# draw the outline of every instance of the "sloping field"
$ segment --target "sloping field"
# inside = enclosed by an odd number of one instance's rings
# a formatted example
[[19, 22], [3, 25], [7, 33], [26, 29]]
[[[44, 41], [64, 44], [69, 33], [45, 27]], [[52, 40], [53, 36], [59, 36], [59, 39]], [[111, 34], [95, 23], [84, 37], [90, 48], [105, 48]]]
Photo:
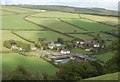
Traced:
[[112, 56], [116, 55], [115, 54], [111, 52], [109, 52], [102, 54], [94, 55], [92, 56], [99, 60], [103, 62], [107, 62], [108, 60], [112, 58]]
[[114, 73], [103, 75], [91, 78], [85, 79], [88, 80], [118, 80], [118, 72], [116, 73]]
[[0, 15], [3, 15], [1, 16], [6, 15], [12, 15], [16, 14], [16, 13], [8, 11], [0, 10]]
[[55, 41], [59, 38], [58, 37], [65, 39], [63, 40], [68, 40], [72, 39], [68, 37], [54, 32], [48, 30], [46, 31], [17, 31], [16, 33], [21, 36], [32, 41], [34, 41], [38, 39], [39, 38], [45, 38], [47, 42], [54, 41]]
[[101, 22], [112, 25], [118, 25], [118, 17], [112, 17], [102, 16], [92, 15], [80, 14], [80, 16], [86, 18], [91, 19], [96, 21]]
[[70, 13], [62, 12], [50, 11], [46, 11], [48, 12], [43, 12], [32, 15], [30, 16], [41, 17], [48, 17], [51, 18], [49, 17], [53, 18], [51, 17], [56, 18], [79, 18], [79, 15], [77, 14]]
[[112, 29], [114, 29], [114, 27], [110, 26], [109, 26], [95, 22], [89, 20], [81, 19], [72, 19], [74, 20], [68, 19], [62, 19], [62, 20], [72, 24], [76, 25], [89, 31], [95, 32], [104, 31], [108, 31]]
[[42, 59], [38, 58], [24, 56], [20, 54], [14, 53], [3, 53], [2, 56], [3, 68], [3, 72], [8, 72], [8, 73], [12, 71], [18, 66], [22, 66], [28, 71], [30, 71], [37, 72], [37, 71], [42, 73], [49, 74], [50, 75], [55, 74], [56, 71], [58, 71], [58, 68], [55, 67]]
[[73, 36], [77, 38], [79, 38], [85, 40], [91, 40], [95, 37], [90, 36], [86, 34], [68, 34]]
[[0, 8], [0, 9], [13, 12], [18, 13], [27, 13], [33, 10], [29, 9], [17, 7], [9, 6], [3, 6], [1, 7]]
[[[62, 22], [58, 19], [54, 19], [44, 18], [39, 18], [31, 17], [27, 17], [26, 19], [31, 21], [37, 24], [43, 25], [49, 27], [51, 29], [52, 29], [62, 32], [66, 33], [67, 32], [74, 32], [74, 30], [77, 30], [77, 32], [84, 32], [84, 30], [77, 28], [76, 27]], [[52, 20], [52, 21], [51, 22], [51, 20]]]
[[4, 27], [1, 29], [41, 29], [41, 27], [35, 25], [24, 20], [23, 18], [27, 15], [29, 14], [18, 14], [20, 15], [15, 15], [9, 16], [11, 15], [7, 16], [3, 16], [2, 19], [3, 23], [2, 27]]

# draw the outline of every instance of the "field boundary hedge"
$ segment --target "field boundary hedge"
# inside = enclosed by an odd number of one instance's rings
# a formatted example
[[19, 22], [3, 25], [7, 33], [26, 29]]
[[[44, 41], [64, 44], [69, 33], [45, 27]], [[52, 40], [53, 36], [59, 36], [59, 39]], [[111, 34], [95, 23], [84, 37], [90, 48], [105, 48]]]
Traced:
[[22, 39], [31, 43], [34, 43], [34, 41], [29, 40], [23, 37], [12, 31], [11, 32], [11, 33], [17, 36]]

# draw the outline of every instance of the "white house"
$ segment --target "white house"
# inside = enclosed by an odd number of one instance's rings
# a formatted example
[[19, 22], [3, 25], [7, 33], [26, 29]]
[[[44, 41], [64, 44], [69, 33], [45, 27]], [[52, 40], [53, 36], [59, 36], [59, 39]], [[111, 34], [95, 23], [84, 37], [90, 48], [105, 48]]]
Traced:
[[94, 44], [93, 46], [96, 48], [100, 47], [100, 44]]
[[71, 53], [70, 50], [61, 50], [61, 54], [70, 54]]
[[46, 12], [46, 10], [39, 10], [42, 12]]
[[50, 49], [54, 49], [54, 46], [52, 45], [48, 45], [49, 50]]
[[55, 46], [57, 47], [61, 47], [63, 45], [59, 43], [56, 43]]
[[33, 51], [37, 49], [36, 47], [31, 47], [31, 51], [32, 49]]
[[16, 46], [17, 45], [12, 45], [11, 48], [11, 50], [17, 50], [22, 51], [24, 49]]
[[80, 44], [82, 45], [86, 42], [81, 41]]
[[22, 51], [24, 49], [20, 48], [19, 47], [19, 51]]
[[85, 49], [85, 51], [89, 51], [88, 52], [92, 50], [90, 49]]
[[11, 50], [17, 49], [19, 48], [15, 45], [12, 45], [11, 48]]

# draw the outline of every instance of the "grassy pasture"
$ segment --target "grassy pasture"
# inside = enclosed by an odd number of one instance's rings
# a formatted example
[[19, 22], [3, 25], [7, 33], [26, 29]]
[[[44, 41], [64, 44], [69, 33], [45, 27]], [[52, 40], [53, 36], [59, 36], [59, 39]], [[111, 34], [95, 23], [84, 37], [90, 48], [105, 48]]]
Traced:
[[41, 29], [41, 27], [35, 25], [24, 20], [23, 18], [27, 15], [29, 14], [18, 14], [20, 15], [15, 15], [9, 16], [11, 15], [7, 16], [3, 16], [2, 18], [3, 24], [2, 25], [3, 29]]
[[112, 17], [102, 16], [92, 15], [80, 14], [80, 16], [86, 18], [91, 19], [96, 21], [101, 22], [112, 25], [117, 25], [118, 23], [118, 18], [116, 17]]
[[18, 65], [23, 66], [26, 70], [34, 72], [40, 72], [45, 74], [49, 74], [50, 75], [55, 74], [55, 72], [59, 70], [59, 69], [50, 64], [44, 60], [40, 58], [29, 57], [21, 55], [22, 54], [12, 53], [3, 53], [2, 56], [3, 68], [3, 72], [8, 72], [8, 73], [14, 70]]
[[107, 74], [95, 77], [86, 79], [84, 80], [118, 80], [119, 77], [118, 76], [119, 73], [118, 72], [116, 73]]
[[62, 18], [79, 18], [79, 15], [78, 14], [68, 13], [64, 12], [50, 11], [46, 11], [48, 12], [43, 12], [32, 15], [32, 16], [41, 17], [49, 17]]
[[76, 25], [89, 31], [95, 32], [104, 31], [108, 31], [112, 29], [114, 29], [114, 27], [109, 26], [105, 25], [95, 22], [89, 20], [81, 19], [71, 19], [73, 20], [69, 19], [61, 19], [72, 24]]
[[76, 48], [72, 49], [72, 51], [73, 53], [82, 54], [80, 53], [85, 54], [92, 54], [92, 52], [88, 52], [82, 49], [78, 48]]
[[86, 34], [68, 34], [73, 36], [77, 38], [79, 38], [85, 40], [92, 40], [93, 38], [93, 37]]
[[18, 13], [27, 13], [31, 11], [32, 11], [32, 10], [24, 8], [17, 7], [9, 6], [4, 6], [0, 7], [0, 9], [7, 10], [5, 11], [10, 11]]
[[17, 13], [7, 11], [1, 10], [0, 11], [1, 13], [2, 11], [2, 15], [10, 15], [15, 14]]
[[116, 55], [114, 53], [108, 52], [107, 53], [95, 55], [92, 56], [95, 57], [99, 60], [103, 62], [105, 62], [112, 58], [113, 55]]
[[45, 38], [47, 42], [54, 41], [56, 41], [58, 37], [60, 37], [64, 39], [64, 40], [68, 40], [72, 39], [68, 37], [54, 32], [48, 30], [46, 31], [16, 31], [17, 34], [27, 39], [34, 41], [38, 39], [39, 38]]
[[0, 11], [0, 15], [13, 15], [17, 13], [7, 11], [1, 10]]
[[[47, 26], [52, 29], [62, 32], [66, 33], [67, 32], [74, 32], [74, 30], [77, 30], [77, 32], [84, 32], [84, 30], [77, 28], [74, 26], [72, 26], [68, 24], [64, 23], [57, 19], [41, 18], [29, 17], [27, 17], [27, 20], [29, 20], [35, 23], [40, 24], [46, 26]], [[52, 21], [51, 22], [51, 20], [52, 20]]]

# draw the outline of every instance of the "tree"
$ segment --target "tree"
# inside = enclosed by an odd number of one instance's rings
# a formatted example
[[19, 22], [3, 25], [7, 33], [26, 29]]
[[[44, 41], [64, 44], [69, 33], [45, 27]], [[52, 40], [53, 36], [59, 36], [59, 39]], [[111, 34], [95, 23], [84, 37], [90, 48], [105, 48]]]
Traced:
[[116, 54], [111, 58], [113, 59], [108, 60], [105, 67], [106, 69], [106, 71], [107, 73], [116, 72], [120, 71], [120, 62], [119, 64], [120, 60], [120, 52], [119, 54], [120, 48], [120, 42], [119, 44], [120, 40], [115, 40], [114, 42], [113, 40], [111, 47], [113, 52], [111, 52]]
[[89, 61], [82, 61], [79, 63], [77, 63], [72, 61], [68, 63], [63, 65], [60, 65], [60, 71], [56, 73], [58, 74], [56, 74], [60, 79], [65, 80], [77, 80], [75, 81], [80, 80], [83, 78], [83, 79], [91, 77], [96, 76], [98, 71], [97, 70], [96, 68], [98, 67], [94, 67]]
[[63, 44], [64, 41], [63, 38], [58, 37], [57, 42]]

